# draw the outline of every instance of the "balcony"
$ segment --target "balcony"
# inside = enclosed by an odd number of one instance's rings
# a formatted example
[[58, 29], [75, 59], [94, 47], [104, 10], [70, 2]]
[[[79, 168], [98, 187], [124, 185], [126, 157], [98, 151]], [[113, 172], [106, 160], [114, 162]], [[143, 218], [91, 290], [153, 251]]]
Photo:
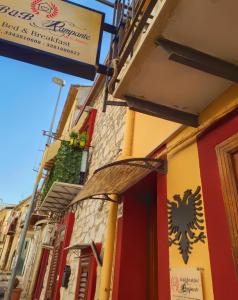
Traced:
[[7, 235], [14, 235], [16, 233], [16, 229], [18, 220], [17, 216], [16, 218], [13, 218], [9, 225], [8, 229], [7, 230]]
[[39, 211], [47, 213], [50, 212], [57, 215], [63, 215], [66, 210], [67, 210], [69, 205], [79, 192], [81, 190], [82, 186], [75, 184], [71, 184], [60, 182], [54, 182], [51, 187], [44, 199], [41, 205], [38, 209]]
[[[40, 213], [36, 211], [37, 212], [33, 212], [31, 216], [29, 224], [30, 226], [34, 226], [38, 221], [41, 221], [47, 219], [48, 215], [44, 214], [40, 214]], [[20, 223], [19, 227], [22, 228], [24, 227], [26, 217], [27, 213], [27, 211], [21, 216]]]
[[[51, 169], [44, 183], [43, 189], [41, 194], [41, 198], [40, 202], [38, 206], [38, 210], [41, 211], [40, 207], [42, 203], [45, 203], [46, 199], [51, 197], [51, 190], [55, 198], [54, 192], [55, 193], [54, 187], [58, 189], [58, 185], [62, 186], [63, 184], [62, 189], [73, 189], [71, 187], [72, 184], [74, 191], [77, 185], [81, 185], [84, 184], [86, 174], [88, 165], [88, 150], [81, 148], [79, 144], [74, 145], [72, 140], [72, 144], [68, 141], [62, 141], [60, 147], [56, 156], [54, 165]], [[64, 190], [60, 192], [57, 190], [57, 193], [64, 194]], [[65, 188], [63, 186], [65, 185], [68, 187]], [[70, 184], [69, 188], [67, 185]]]
[[55, 160], [57, 154], [61, 144], [61, 141], [57, 140], [52, 143], [53, 144], [48, 145], [47, 153], [46, 156], [45, 160], [43, 164], [44, 165], [44, 169], [49, 170], [53, 167]]
[[[199, 126], [199, 114], [214, 100], [234, 83], [238, 81], [238, 41], [235, 37], [237, 36], [238, 20], [236, 14], [238, 10], [238, 1], [234, 0], [221, 1], [173, 0], [156, 1], [156, 9], [152, 12], [151, 7], [154, 1], [149, 1], [144, 11], [139, 14], [138, 21], [130, 24], [135, 25], [127, 42], [123, 44], [123, 51], [117, 46], [112, 57], [118, 60], [116, 71], [109, 84], [110, 90], [114, 97], [126, 101], [127, 105], [134, 110], [180, 123], [191, 126]], [[127, 55], [131, 53], [131, 60]], [[137, 33], [139, 27], [141, 31]]]

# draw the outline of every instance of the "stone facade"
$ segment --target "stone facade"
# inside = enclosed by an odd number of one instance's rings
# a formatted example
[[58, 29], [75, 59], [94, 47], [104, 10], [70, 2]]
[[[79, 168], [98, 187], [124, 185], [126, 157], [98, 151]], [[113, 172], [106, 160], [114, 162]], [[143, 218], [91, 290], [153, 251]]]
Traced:
[[[96, 169], [108, 163], [116, 160], [122, 150], [125, 122], [125, 115], [126, 109], [121, 107], [108, 107], [106, 113], [102, 113], [103, 97], [104, 94], [102, 90], [91, 105], [92, 106], [97, 109], [97, 114], [93, 136], [88, 178], [90, 178]], [[92, 240], [96, 243], [102, 243], [102, 250], [101, 254], [103, 255], [103, 246], [104, 242], [108, 211], [108, 202], [104, 202], [99, 200], [86, 200], [79, 204], [75, 213], [75, 222], [70, 244], [89, 244]], [[68, 289], [61, 288], [61, 299], [73, 300], [75, 296], [75, 292], [79, 265], [79, 260], [73, 251], [69, 251], [67, 258], [67, 263], [71, 268], [71, 274]], [[98, 285], [100, 281], [100, 267], [98, 267], [97, 274], [97, 287], [95, 299], [98, 299], [97, 295]]]
[[96, 169], [108, 163], [116, 160], [122, 150], [122, 146], [124, 134], [125, 120], [125, 116], [126, 110], [124, 107], [108, 106], [106, 112], [102, 112], [103, 106], [103, 101], [104, 93], [105, 92], [101, 91], [98, 96], [93, 103], [93, 107], [97, 109], [97, 115], [95, 127], [92, 142], [92, 154], [90, 166], [89, 171], [89, 178]]

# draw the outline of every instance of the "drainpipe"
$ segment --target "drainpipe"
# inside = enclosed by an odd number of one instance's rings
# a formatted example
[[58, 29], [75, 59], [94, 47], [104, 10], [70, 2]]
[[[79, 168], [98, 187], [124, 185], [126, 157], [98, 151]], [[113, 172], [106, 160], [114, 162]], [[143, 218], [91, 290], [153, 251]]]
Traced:
[[[106, 238], [104, 250], [103, 263], [101, 274], [101, 278], [99, 294], [99, 300], [108, 300], [110, 296], [111, 284], [111, 277], [113, 261], [114, 247], [116, 231], [117, 219], [118, 204], [116, 203], [110, 202], [108, 219], [107, 226]], [[117, 195], [110, 195], [110, 197], [115, 201], [119, 200]]]
[[[101, 279], [99, 293], [99, 300], [108, 300], [110, 296], [111, 288], [111, 279], [113, 263], [114, 251], [116, 232], [117, 219], [118, 203], [110, 202], [108, 219], [106, 236], [104, 250], [103, 264], [101, 272]], [[129, 109], [127, 109], [125, 130], [123, 150], [121, 156], [117, 159], [122, 159], [131, 156], [132, 152], [132, 147], [134, 130], [135, 112]], [[117, 201], [119, 196], [115, 195], [111, 195], [112, 200]]]
[[135, 111], [128, 109], [127, 108], [126, 117], [125, 131], [124, 138], [124, 143], [122, 153], [119, 159], [124, 159], [131, 156], [132, 154], [133, 141], [134, 133], [135, 115]]

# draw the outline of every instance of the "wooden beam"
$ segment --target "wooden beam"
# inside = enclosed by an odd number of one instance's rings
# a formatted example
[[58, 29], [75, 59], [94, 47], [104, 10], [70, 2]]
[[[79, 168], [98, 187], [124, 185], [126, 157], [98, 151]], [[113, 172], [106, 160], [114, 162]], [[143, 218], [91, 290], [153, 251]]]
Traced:
[[106, 105], [117, 106], [125, 106], [123, 107], [127, 106], [127, 103], [124, 101], [106, 101]]
[[156, 44], [162, 47], [165, 51], [169, 53], [169, 59], [176, 62], [193, 68], [225, 79], [234, 82], [238, 82], [238, 66], [223, 60], [189, 47], [177, 43], [169, 40], [160, 38], [156, 42]]
[[125, 96], [125, 98], [129, 108], [135, 111], [139, 112], [164, 119], [172, 121], [186, 125], [194, 127], [197, 127], [199, 124], [198, 119], [198, 115], [182, 111], [162, 105], [150, 102], [143, 99], [141, 99], [129, 96]]

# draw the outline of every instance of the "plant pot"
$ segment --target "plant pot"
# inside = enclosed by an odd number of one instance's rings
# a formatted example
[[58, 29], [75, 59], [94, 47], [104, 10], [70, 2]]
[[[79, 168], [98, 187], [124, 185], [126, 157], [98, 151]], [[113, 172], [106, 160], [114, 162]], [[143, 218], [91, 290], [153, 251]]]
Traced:
[[20, 288], [14, 288], [12, 292], [11, 299], [12, 300], [19, 300], [21, 295], [22, 289]]

